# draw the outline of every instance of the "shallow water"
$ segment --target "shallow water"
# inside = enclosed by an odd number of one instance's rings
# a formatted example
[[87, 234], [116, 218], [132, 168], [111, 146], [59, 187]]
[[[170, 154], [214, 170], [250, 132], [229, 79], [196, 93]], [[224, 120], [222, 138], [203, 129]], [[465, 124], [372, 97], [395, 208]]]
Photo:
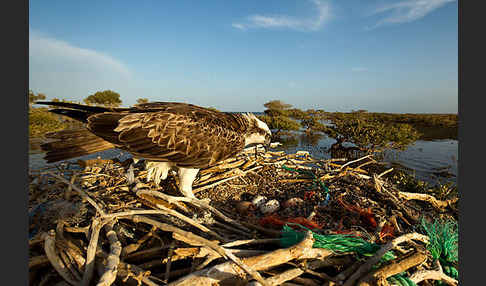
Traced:
[[[434, 184], [448, 182], [457, 183], [457, 171], [458, 141], [454, 139], [441, 139], [439, 140], [418, 140], [411, 145], [404, 151], [399, 151], [393, 150], [385, 152], [383, 160], [388, 163], [392, 167], [406, 170], [413, 174], [419, 179]], [[337, 141], [324, 134], [317, 134], [309, 136], [304, 133], [294, 133], [294, 138], [282, 137], [284, 145], [276, 149], [292, 153], [301, 150], [309, 151], [312, 156], [321, 159], [330, 159], [331, 155], [328, 150]], [[353, 146], [345, 143], [344, 146]]]
[[[414, 174], [418, 179], [426, 181], [432, 184], [448, 182], [457, 183], [457, 171], [458, 141], [454, 139], [443, 139], [439, 140], [418, 140], [404, 151], [387, 151], [383, 160], [395, 168], [400, 168], [406, 170]], [[295, 132], [293, 138], [282, 138], [288, 141], [281, 141], [285, 145], [275, 148], [275, 150], [283, 150], [289, 153], [294, 153], [299, 150], [309, 151], [313, 157], [323, 159], [329, 159], [331, 156], [328, 150], [336, 140], [324, 134], [315, 134], [310, 136], [300, 132]], [[43, 158], [44, 155], [38, 146], [38, 142], [31, 142], [29, 153], [29, 167], [31, 170], [45, 167], [54, 164], [47, 164]], [[69, 160], [73, 162], [79, 159], [110, 158], [118, 157], [121, 161], [129, 158], [130, 154], [118, 149], [113, 149]]]

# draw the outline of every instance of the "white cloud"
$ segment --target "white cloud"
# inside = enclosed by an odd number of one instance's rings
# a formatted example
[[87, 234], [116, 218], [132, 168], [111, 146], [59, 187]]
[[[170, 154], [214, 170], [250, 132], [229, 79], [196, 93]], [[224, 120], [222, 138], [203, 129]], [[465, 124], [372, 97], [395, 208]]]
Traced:
[[368, 69], [364, 67], [353, 67], [351, 70], [354, 72], [361, 72], [368, 71]]
[[110, 56], [91, 49], [81, 48], [67, 42], [63, 41], [44, 35], [37, 31], [29, 30], [29, 87], [36, 91], [45, 92], [49, 98], [56, 97], [79, 100], [84, 98], [94, 91], [105, 89], [119, 89], [122, 85], [126, 87], [127, 82], [132, 78], [132, 74], [128, 67], [120, 61]]
[[237, 23], [233, 23], [232, 26], [235, 28], [243, 30], [247, 30], [246, 29], [245, 25]]
[[387, 24], [391, 24], [406, 23], [415, 21], [424, 17], [428, 14], [437, 9], [440, 8], [450, 2], [454, 2], [456, 0], [407, 0], [382, 6], [374, 10], [371, 14], [372, 15], [387, 13], [389, 13], [388, 16], [380, 20], [375, 26], [366, 29], [371, 29]]
[[285, 28], [294, 30], [309, 31], [315, 31], [321, 28], [325, 22], [331, 18], [330, 5], [327, 1], [317, 0], [310, 0], [315, 7], [314, 7], [317, 12], [317, 17], [310, 19], [293, 17], [286, 15], [251, 15], [247, 17], [246, 21], [239, 23], [233, 23], [232, 27], [242, 30], [246, 30], [252, 28], [264, 28], [268, 29], [275, 28]]
[[294, 82], [292, 81], [288, 83], [288, 85], [290, 88], [294, 88], [298, 85]]

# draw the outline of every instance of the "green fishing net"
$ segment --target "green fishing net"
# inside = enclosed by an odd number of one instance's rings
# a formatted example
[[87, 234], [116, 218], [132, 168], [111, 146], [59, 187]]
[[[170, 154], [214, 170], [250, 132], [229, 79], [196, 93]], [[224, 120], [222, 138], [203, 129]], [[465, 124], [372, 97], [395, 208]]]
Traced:
[[[313, 248], [321, 248], [328, 249], [337, 253], [355, 253], [359, 256], [364, 257], [369, 256], [373, 256], [380, 247], [378, 244], [368, 242], [361, 238], [352, 235], [338, 234], [332, 234], [326, 235], [313, 232], [314, 243]], [[303, 230], [310, 230], [300, 224], [289, 223], [284, 225], [281, 234], [280, 244], [284, 247], [289, 247], [298, 243], [303, 240], [305, 233], [302, 231], [293, 230], [289, 225], [294, 225], [299, 227]], [[392, 251], [388, 251], [382, 258], [382, 262], [394, 259], [396, 258]]]
[[[437, 220], [432, 223], [427, 221], [422, 217], [420, 225], [423, 232], [429, 236], [429, 243], [427, 248], [434, 260], [439, 260], [445, 274], [455, 279], [458, 279], [458, 271], [454, 266], [458, 261], [458, 226], [457, 222], [450, 220]], [[437, 281], [435, 285], [445, 285], [443, 282]]]

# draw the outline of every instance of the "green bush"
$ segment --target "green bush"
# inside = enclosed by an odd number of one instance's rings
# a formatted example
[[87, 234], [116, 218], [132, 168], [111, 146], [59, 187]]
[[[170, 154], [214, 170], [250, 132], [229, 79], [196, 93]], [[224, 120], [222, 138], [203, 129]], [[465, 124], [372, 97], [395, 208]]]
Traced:
[[264, 104], [267, 109], [264, 111], [265, 115], [259, 116], [259, 119], [263, 121], [267, 124], [270, 129], [275, 129], [277, 130], [274, 135], [277, 136], [283, 130], [299, 130], [301, 126], [298, 122], [290, 118], [289, 115], [290, 114], [297, 109], [289, 109], [293, 106], [283, 102], [279, 100], [273, 100]]
[[418, 139], [420, 135], [411, 125], [405, 124], [394, 124], [390, 123], [386, 124], [379, 121], [361, 118], [359, 117], [346, 117], [342, 119], [333, 119], [334, 126], [326, 127], [326, 131], [331, 137], [336, 138], [344, 139], [345, 142], [349, 142], [355, 144], [362, 150], [366, 150], [370, 152], [381, 151], [388, 148], [399, 149], [404, 149]]
[[320, 122], [320, 117], [315, 115], [307, 115], [302, 119], [301, 124], [305, 129], [306, 127], [306, 132], [311, 133], [318, 131], [320, 132], [324, 132], [328, 129], [325, 125]]
[[119, 94], [113, 91], [109, 90], [104, 90], [106, 91], [99, 91], [94, 94], [91, 95], [84, 99], [84, 102], [89, 105], [100, 105], [104, 106], [115, 107], [119, 106], [122, 102], [122, 101]]
[[60, 120], [59, 116], [51, 113], [46, 110], [48, 109], [42, 108], [34, 108], [29, 111], [29, 137], [42, 137], [46, 133], [50, 132], [57, 131], [67, 128], [69, 124]]
[[276, 129], [276, 134], [283, 130], [299, 130], [300, 126], [300, 124], [296, 121], [286, 116], [280, 115], [275, 116], [265, 115], [260, 115], [262, 116], [258, 116], [258, 118], [267, 124], [270, 129]]

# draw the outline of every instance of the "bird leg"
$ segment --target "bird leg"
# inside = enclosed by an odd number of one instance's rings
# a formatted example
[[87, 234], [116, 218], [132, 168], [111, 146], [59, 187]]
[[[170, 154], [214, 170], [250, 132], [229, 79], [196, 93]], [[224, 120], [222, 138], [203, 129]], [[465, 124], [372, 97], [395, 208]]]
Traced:
[[[147, 176], [147, 182], [153, 180], [158, 186], [161, 181], [166, 179], [168, 175], [169, 170], [175, 165], [168, 162], [157, 162], [149, 161], [146, 162]], [[182, 194], [186, 197], [195, 198], [195, 197], [192, 191], [192, 185], [200, 169], [178, 167], [179, 184], [179, 188]]]
[[159, 184], [161, 181], [166, 179], [168, 175], [168, 173], [172, 166], [173, 165], [168, 162], [157, 162], [150, 161], [146, 162], [146, 168], [148, 172], [147, 175], [147, 182], [152, 180], [152, 178], [156, 185], [160, 185]]
[[178, 172], [180, 185], [179, 188], [182, 194], [186, 197], [188, 197], [195, 198], [195, 197], [192, 191], [192, 185], [199, 171], [199, 169], [186, 168], [179, 167], [179, 168]]
[[125, 174], [127, 181], [129, 185], [133, 184], [135, 182], [134, 167], [134, 163], [131, 163], [128, 168], [126, 173]]

